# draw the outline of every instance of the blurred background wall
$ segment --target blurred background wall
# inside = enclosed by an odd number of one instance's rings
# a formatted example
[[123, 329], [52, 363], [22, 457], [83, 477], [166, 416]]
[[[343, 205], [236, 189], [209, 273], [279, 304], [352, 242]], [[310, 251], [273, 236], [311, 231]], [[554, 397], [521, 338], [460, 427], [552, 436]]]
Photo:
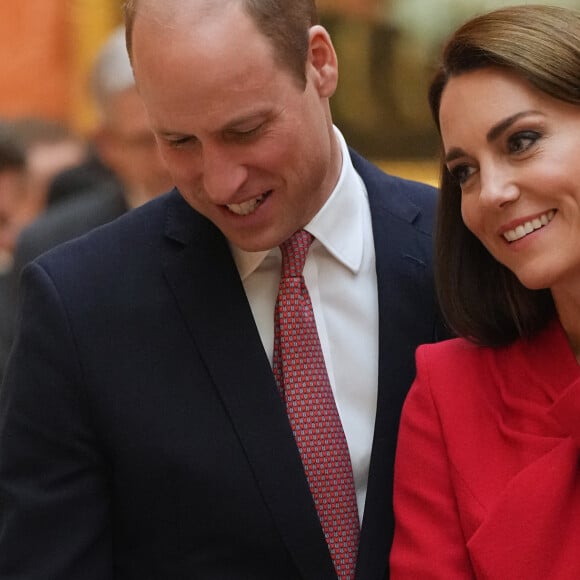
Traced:
[[86, 81], [89, 67], [99, 46], [121, 19], [120, 0], [1, 0], [0, 6], [0, 117], [43, 116], [65, 122], [75, 129], [86, 130], [93, 123], [93, 113], [87, 90]]
[[[322, 20], [332, 35], [340, 59], [340, 87], [332, 102], [336, 121], [351, 143], [365, 155], [404, 172], [432, 171], [437, 148], [437, 140], [426, 105], [426, 90], [441, 42], [452, 28], [475, 13], [499, 6], [526, 3], [517, 0], [317, 0]], [[1, 0], [0, 8], [0, 117], [39, 115], [61, 120], [80, 132], [88, 131], [94, 118], [86, 86], [87, 70], [100, 43], [121, 20], [121, 0]], [[580, 0], [561, 0], [548, 3], [580, 7]]]

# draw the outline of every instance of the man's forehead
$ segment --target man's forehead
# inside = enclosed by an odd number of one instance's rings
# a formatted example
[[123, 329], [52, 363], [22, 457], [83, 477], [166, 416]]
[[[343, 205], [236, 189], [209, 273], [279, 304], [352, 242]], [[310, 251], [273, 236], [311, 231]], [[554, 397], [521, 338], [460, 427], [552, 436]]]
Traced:
[[135, 21], [142, 18], [147, 18], [155, 20], [162, 24], [166, 25], [172, 22], [178, 23], [182, 21], [185, 16], [195, 20], [200, 20], [206, 17], [218, 15], [223, 12], [224, 8], [228, 5], [235, 4], [241, 4], [241, 0], [138, 0]]
[[[249, 36], [258, 32], [254, 19], [245, 12], [243, 0], [141, 0], [142, 5], [133, 24], [133, 29], [130, 41], [133, 68], [139, 91], [142, 88], [139, 81], [141, 65], [144, 58], [150, 61], [169, 57], [174, 62], [195, 53], [213, 55], [223, 54], [243, 37], [242, 48], [250, 45]], [[155, 8], [147, 10], [149, 5]]]

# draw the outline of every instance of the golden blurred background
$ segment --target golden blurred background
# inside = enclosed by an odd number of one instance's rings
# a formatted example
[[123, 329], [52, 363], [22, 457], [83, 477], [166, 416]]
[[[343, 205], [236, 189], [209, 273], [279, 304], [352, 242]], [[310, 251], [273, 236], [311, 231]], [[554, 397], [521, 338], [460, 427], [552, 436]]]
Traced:
[[121, 20], [120, 0], [3, 0], [0, 4], [0, 53], [5, 56], [0, 61], [0, 116], [12, 118], [21, 116], [36, 115], [64, 121], [77, 130], [86, 131], [93, 122], [92, 104], [88, 98], [87, 78], [90, 65], [100, 45]]
[[[461, 21], [478, 12], [498, 6], [519, 3], [513, 0], [318, 0], [322, 21], [332, 34], [339, 57], [341, 79], [338, 91], [332, 102], [336, 122], [352, 145], [364, 154], [393, 172], [427, 181], [436, 181], [437, 138], [427, 111], [426, 89], [440, 44], [449, 31]], [[92, 61], [100, 45], [114, 27], [121, 23], [121, 0], [3, 0], [0, 4], [0, 50], [4, 57], [0, 61], [0, 117], [9, 118], [34, 115], [60, 120], [81, 133], [89, 132], [94, 120], [94, 112], [88, 95], [87, 76]], [[578, 0], [552, 2], [574, 7]]]

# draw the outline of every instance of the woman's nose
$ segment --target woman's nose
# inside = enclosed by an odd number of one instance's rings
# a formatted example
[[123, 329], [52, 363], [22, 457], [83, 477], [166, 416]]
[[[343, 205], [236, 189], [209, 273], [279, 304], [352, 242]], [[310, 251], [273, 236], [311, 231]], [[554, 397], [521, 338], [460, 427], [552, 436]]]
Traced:
[[490, 207], [500, 207], [519, 198], [520, 191], [512, 173], [503, 169], [493, 167], [485, 170], [481, 170], [481, 183], [480, 198], [481, 202]]

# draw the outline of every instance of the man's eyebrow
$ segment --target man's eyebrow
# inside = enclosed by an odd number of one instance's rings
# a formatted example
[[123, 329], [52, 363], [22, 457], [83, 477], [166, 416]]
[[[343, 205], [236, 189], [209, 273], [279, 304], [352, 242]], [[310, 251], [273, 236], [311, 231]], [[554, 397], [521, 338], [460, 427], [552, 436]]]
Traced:
[[249, 121], [266, 118], [270, 115], [270, 109], [260, 109], [258, 110], [252, 111], [238, 116], [232, 119], [225, 124], [222, 130], [226, 131], [239, 125], [241, 125]]
[[[266, 119], [271, 117], [271, 113], [270, 109], [259, 109], [257, 110], [242, 114], [229, 120], [221, 127], [216, 130], [216, 133], [227, 131], [234, 129], [238, 126], [250, 121], [260, 119]], [[155, 129], [155, 133], [162, 138], [177, 138], [194, 137], [194, 134], [164, 128]]]
[[156, 135], [157, 135], [162, 138], [181, 138], [189, 136], [183, 133], [179, 133], [174, 131], [166, 130], [155, 130]]

